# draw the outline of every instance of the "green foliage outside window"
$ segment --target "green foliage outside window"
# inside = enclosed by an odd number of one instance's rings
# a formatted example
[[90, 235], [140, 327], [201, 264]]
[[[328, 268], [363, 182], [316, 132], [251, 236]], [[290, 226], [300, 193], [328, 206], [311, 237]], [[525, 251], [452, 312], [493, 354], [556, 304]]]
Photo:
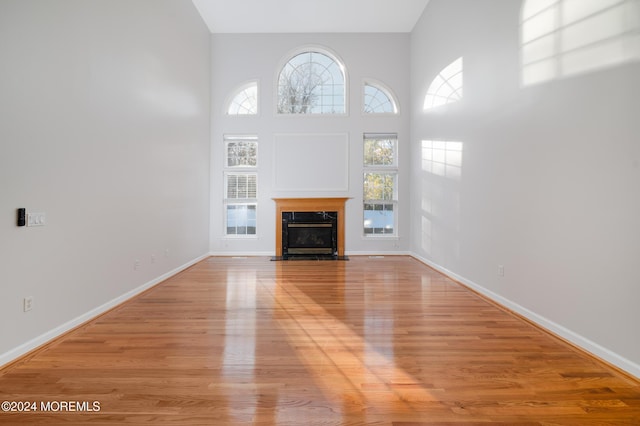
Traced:
[[389, 201], [394, 200], [395, 186], [395, 173], [364, 173], [364, 200], [382, 200]]
[[387, 138], [388, 139], [372, 138], [364, 138], [364, 164], [367, 166], [392, 166], [395, 162], [395, 139]]

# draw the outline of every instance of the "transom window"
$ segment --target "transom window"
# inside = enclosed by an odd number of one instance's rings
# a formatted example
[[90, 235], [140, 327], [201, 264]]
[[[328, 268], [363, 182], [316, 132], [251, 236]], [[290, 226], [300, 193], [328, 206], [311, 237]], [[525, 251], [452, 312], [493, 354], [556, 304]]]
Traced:
[[346, 89], [344, 68], [339, 62], [326, 54], [316, 51], [306, 51], [295, 56], [289, 60], [279, 73], [278, 84], [278, 96], [277, 111], [281, 114], [344, 114], [346, 110]]
[[398, 169], [397, 164], [397, 134], [364, 134], [364, 142], [363, 205], [364, 227], [364, 236], [389, 235], [396, 235], [398, 195], [397, 184]]
[[371, 82], [365, 82], [364, 87], [363, 112], [369, 114], [398, 114], [397, 104], [390, 92], [379, 84]]
[[243, 86], [235, 92], [227, 108], [227, 115], [256, 115], [258, 112], [258, 87], [257, 82], [252, 82]]
[[225, 151], [226, 157], [224, 171], [224, 206], [225, 232], [227, 236], [252, 236], [257, 234], [257, 167], [258, 163], [257, 154], [257, 136], [247, 136], [225, 135]]

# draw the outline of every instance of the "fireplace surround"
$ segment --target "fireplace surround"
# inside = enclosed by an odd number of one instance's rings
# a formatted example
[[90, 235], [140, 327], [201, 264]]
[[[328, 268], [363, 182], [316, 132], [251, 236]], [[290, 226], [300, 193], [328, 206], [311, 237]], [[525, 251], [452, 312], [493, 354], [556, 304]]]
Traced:
[[339, 198], [274, 198], [276, 205], [276, 244], [275, 249], [276, 259], [302, 258], [310, 256], [324, 256], [337, 259], [345, 258], [344, 249], [344, 223], [346, 198]]

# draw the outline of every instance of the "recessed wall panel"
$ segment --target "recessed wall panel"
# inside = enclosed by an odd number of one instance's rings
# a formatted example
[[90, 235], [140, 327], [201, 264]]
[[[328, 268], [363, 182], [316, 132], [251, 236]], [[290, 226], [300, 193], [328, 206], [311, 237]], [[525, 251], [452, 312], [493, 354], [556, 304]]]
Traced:
[[275, 159], [274, 186], [277, 191], [299, 191], [303, 192], [326, 191], [348, 191], [348, 162], [349, 142], [347, 133], [342, 134], [275, 134], [274, 153]]

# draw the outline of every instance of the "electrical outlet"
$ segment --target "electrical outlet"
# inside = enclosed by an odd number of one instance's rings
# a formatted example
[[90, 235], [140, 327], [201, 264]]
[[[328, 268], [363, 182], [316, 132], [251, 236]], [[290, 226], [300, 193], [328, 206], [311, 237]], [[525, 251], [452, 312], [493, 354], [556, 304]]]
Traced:
[[28, 296], [23, 299], [23, 311], [26, 312], [27, 312], [33, 309], [33, 298], [32, 296]]
[[155, 254], [152, 254], [151, 257], [151, 261], [152, 265], [154, 263], [156, 263], [156, 258]]
[[140, 266], [140, 260], [135, 260], [134, 263], [134, 267], [133, 265], [134, 270], [138, 270]]
[[504, 277], [504, 266], [502, 265], [498, 265], [498, 270], [497, 268], [498, 276], [503, 277]]

